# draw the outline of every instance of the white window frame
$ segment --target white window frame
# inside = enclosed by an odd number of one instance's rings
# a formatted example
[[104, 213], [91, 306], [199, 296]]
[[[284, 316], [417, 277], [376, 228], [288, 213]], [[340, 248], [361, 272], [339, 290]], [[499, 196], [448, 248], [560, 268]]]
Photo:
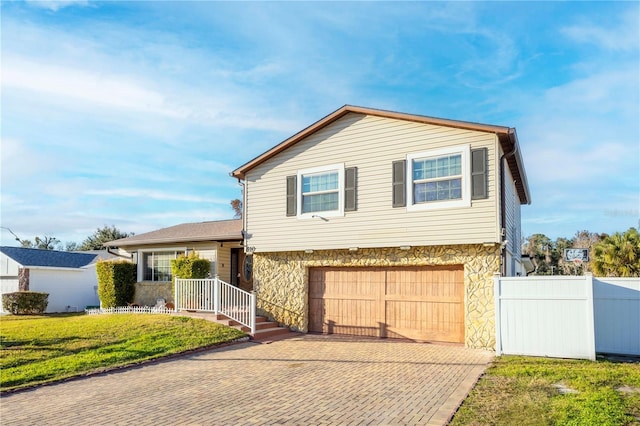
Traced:
[[[300, 170], [297, 173], [297, 192], [296, 196], [297, 210], [297, 218], [302, 219], [310, 219], [316, 216], [320, 216], [324, 218], [329, 217], [335, 217], [344, 216], [344, 163], [330, 165], [317, 167]], [[338, 172], [338, 210], [332, 210], [320, 211], [305, 213], [302, 212], [303, 194], [303, 189], [302, 180], [304, 175], [314, 174], [329, 173], [332, 172]]]
[[137, 266], [138, 282], [164, 283], [168, 281], [144, 281], [144, 271], [145, 265], [144, 263], [146, 254], [155, 253], [162, 253], [171, 252], [176, 253], [176, 257], [181, 254], [186, 254], [187, 248], [185, 247], [173, 247], [169, 248], [147, 249], [138, 251], [138, 264]]
[[[471, 177], [469, 160], [470, 156], [470, 145], [465, 145], [461, 145], [409, 154], [406, 157], [407, 162], [406, 173], [406, 189], [407, 211], [414, 211], [433, 210], [449, 208], [471, 207]], [[414, 203], [413, 161], [422, 159], [442, 157], [461, 154], [461, 198], [453, 200], [432, 201], [421, 203]]]

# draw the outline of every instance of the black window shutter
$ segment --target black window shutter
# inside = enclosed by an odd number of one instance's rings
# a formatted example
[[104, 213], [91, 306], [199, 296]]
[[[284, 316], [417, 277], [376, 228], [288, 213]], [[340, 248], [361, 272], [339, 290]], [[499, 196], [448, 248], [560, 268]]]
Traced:
[[406, 206], [406, 188], [405, 190], [406, 182], [406, 160], [393, 161], [392, 184], [392, 207], [402, 207]]
[[297, 204], [296, 199], [297, 179], [296, 175], [286, 176], [286, 216], [296, 216]]
[[481, 148], [479, 149], [475, 149], [471, 151], [471, 176], [472, 190], [471, 199], [482, 199], [488, 197], [487, 178], [487, 148]]
[[344, 198], [344, 211], [357, 211], [357, 167], [351, 167], [349, 168], [345, 168], [345, 179]]

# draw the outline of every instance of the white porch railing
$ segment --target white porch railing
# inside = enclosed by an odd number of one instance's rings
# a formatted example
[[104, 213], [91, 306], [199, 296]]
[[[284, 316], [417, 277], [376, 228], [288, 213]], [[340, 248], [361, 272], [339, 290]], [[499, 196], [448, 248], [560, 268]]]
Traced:
[[255, 334], [256, 328], [256, 302], [254, 294], [243, 290], [221, 280], [217, 278], [211, 279], [185, 279], [175, 278], [175, 310], [192, 310], [222, 314], [251, 329], [251, 335]]

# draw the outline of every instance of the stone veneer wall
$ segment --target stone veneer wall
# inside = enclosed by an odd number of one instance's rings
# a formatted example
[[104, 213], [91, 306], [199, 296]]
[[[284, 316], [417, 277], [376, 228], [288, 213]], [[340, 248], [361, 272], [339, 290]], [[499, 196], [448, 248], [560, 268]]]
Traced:
[[308, 267], [380, 267], [446, 265], [464, 265], [465, 303], [465, 343], [466, 347], [495, 349], [495, 323], [493, 274], [499, 272], [499, 246], [487, 247], [480, 245], [455, 245], [453, 246], [436, 246], [414, 247], [405, 251], [395, 248], [383, 248], [361, 249], [355, 252], [344, 250], [321, 250], [309, 253], [299, 252], [254, 253], [254, 287], [257, 297], [258, 312], [302, 332], [308, 331]]
[[166, 302], [174, 302], [172, 292], [173, 283], [169, 282], [139, 282], [135, 284], [134, 303], [147, 306], [155, 306], [158, 298], [164, 298]]

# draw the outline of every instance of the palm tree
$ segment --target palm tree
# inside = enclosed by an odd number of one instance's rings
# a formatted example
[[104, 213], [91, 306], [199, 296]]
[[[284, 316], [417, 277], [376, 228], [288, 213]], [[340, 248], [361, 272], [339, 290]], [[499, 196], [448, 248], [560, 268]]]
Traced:
[[594, 273], [598, 276], [623, 277], [640, 277], [640, 235], [637, 229], [631, 228], [624, 233], [616, 233], [607, 237], [594, 246], [593, 253], [594, 253], [593, 266]]

